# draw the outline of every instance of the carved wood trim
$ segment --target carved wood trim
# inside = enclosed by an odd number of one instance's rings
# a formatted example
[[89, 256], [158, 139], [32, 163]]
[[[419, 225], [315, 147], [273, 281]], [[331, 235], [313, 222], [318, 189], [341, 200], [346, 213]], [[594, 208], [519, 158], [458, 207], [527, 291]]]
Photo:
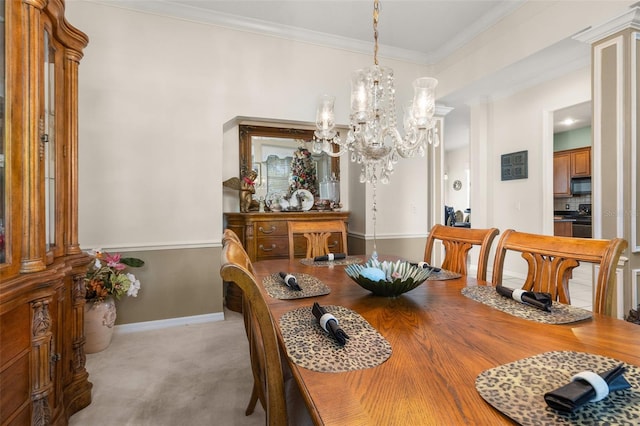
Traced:
[[32, 402], [32, 424], [37, 425], [49, 425], [51, 422], [51, 411], [48, 398], [52, 387], [50, 363], [50, 351], [52, 339], [52, 334], [51, 330], [52, 320], [50, 315], [49, 306], [51, 299], [39, 299], [31, 302], [32, 312], [32, 325], [31, 329], [32, 339], [31, 364], [32, 386], [31, 394]]

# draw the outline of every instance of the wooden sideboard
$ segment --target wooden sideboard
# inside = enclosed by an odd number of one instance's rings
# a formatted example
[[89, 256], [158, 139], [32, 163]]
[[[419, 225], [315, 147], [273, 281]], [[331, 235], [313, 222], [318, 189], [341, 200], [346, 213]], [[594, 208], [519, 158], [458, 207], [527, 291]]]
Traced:
[[[263, 260], [289, 258], [288, 235], [288, 221], [314, 221], [341, 220], [348, 222], [349, 212], [314, 211], [306, 212], [272, 212], [224, 213], [224, 226], [236, 233], [242, 242], [252, 262]], [[240, 290], [234, 285], [227, 283], [225, 293], [225, 301], [227, 308], [241, 313], [242, 302]], [[306, 250], [306, 240], [301, 236], [297, 236], [294, 240], [294, 248], [295, 257], [304, 257]], [[340, 236], [332, 235], [329, 240], [329, 246], [332, 252], [344, 252]]]
[[[288, 221], [312, 221], [341, 220], [348, 221], [349, 212], [332, 212], [310, 211], [308, 212], [286, 212], [278, 213], [274, 212], [225, 213], [225, 227], [230, 229], [236, 233], [242, 242], [251, 260], [256, 261], [271, 259], [285, 258], [289, 257], [288, 236]], [[294, 242], [295, 257], [304, 257], [306, 248], [306, 242], [303, 237], [297, 236]], [[330, 237], [329, 246], [333, 252], [342, 252], [341, 240], [337, 235]]]

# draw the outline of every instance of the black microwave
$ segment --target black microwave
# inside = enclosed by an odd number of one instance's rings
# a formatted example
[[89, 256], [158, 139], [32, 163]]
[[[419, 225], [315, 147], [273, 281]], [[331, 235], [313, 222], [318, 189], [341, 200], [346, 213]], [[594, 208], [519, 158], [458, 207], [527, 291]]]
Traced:
[[571, 178], [571, 195], [582, 195], [591, 194], [592, 191], [591, 186], [591, 180], [590, 176], [585, 178]]

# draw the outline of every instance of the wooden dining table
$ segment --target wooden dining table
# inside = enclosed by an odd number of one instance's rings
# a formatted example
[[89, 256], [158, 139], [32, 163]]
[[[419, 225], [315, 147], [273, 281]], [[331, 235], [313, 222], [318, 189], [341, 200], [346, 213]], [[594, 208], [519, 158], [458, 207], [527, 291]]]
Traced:
[[[336, 373], [320, 372], [301, 367], [288, 358], [289, 365], [314, 422], [320, 425], [454, 425], [467, 424], [482, 425], [513, 424], [512, 420], [483, 400], [475, 386], [476, 377], [485, 370], [550, 351], [576, 351], [602, 355], [640, 367], [640, 329], [636, 324], [596, 314], [592, 318], [569, 324], [550, 325], [516, 317], [464, 296], [460, 291], [467, 286], [492, 285], [467, 276], [443, 281], [429, 280], [418, 287], [398, 297], [378, 297], [364, 289], [348, 277], [343, 266], [307, 266], [298, 259], [256, 261], [253, 265], [258, 283], [267, 301], [278, 332], [283, 353], [287, 351], [279, 326], [279, 319], [289, 311], [318, 302], [322, 305], [338, 305], [357, 312], [390, 343], [392, 354], [385, 362], [372, 368]], [[309, 298], [283, 300], [270, 297], [261, 284], [264, 278], [280, 271], [309, 274], [319, 279], [330, 288], [330, 294]]]

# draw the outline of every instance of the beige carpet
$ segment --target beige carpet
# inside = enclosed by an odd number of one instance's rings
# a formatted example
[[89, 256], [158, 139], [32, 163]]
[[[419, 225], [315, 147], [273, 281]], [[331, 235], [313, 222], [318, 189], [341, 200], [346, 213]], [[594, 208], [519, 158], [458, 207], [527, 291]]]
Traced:
[[70, 418], [70, 426], [102, 426], [187, 425], [191, 426], [208, 425], [265, 425], [265, 414], [259, 402], [252, 416], [245, 416], [244, 412], [250, 396], [253, 382], [251, 374], [247, 340], [243, 329], [242, 314], [226, 311], [224, 321], [173, 327], [160, 330], [115, 334], [112, 343], [105, 351], [87, 355], [87, 367], [93, 387], [91, 404]]

